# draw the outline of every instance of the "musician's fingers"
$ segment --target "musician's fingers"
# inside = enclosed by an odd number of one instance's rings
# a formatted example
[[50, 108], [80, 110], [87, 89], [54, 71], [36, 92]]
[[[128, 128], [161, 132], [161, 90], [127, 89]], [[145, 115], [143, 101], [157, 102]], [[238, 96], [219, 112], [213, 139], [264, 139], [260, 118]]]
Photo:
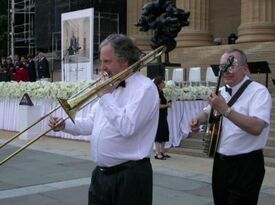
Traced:
[[208, 95], [208, 99], [207, 97], [209, 103], [211, 104], [213, 99], [212, 94], [209, 96]]
[[192, 119], [190, 124], [190, 128], [192, 132], [198, 132], [199, 131], [199, 127], [198, 120], [194, 118], [195, 119]]
[[48, 123], [48, 126], [52, 128], [54, 128], [54, 130], [60, 129], [58, 128], [64, 126], [62, 124], [64, 123], [60, 123], [60, 125], [56, 126], [57, 124], [63, 120], [63, 119], [58, 117], [54, 117], [50, 116]]
[[48, 125], [51, 127], [54, 125], [55, 121], [54, 117], [50, 116], [49, 118]]
[[63, 119], [62, 118], [57, 122], [58, 124], [58, 128], [63, 129], [64, 129], [65, 125], [65, 123]]
[[199, 130], [199, 126], [191, 126], [191, 131], [194, 132], [198, 132]]
[[217, 97], [216, 93], [212, 93], [211, 97], [213, 98]]
[[198, 121], [197, 119], [193, 118], [191, 121], [191, 126], [193, 126], [197, 125]]

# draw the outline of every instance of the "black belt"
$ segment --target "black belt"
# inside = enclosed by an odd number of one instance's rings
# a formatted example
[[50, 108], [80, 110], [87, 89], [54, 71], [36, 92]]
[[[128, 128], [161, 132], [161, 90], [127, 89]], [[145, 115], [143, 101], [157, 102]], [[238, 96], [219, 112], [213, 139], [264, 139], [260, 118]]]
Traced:
[[236, 155], [225, 155], [218, 153], [215, 154], [215, 159], [224, 160], [236, 160], [245, 159], [258, 156], [263, 156], [263, 151], [261, 150], [257, 150], [247, 153]]
[[146, 162], [148, 162], [151, 160], [148, 158], [144, 158], [144, 159], [133, 161], [128, 161], [121, 164], [110, 167], [103, 167], [97, 166], [98, 169], [105, 174], [111, 174], [119, 172], [128, 168], [137, 166], [138, 165], [142, 164]]

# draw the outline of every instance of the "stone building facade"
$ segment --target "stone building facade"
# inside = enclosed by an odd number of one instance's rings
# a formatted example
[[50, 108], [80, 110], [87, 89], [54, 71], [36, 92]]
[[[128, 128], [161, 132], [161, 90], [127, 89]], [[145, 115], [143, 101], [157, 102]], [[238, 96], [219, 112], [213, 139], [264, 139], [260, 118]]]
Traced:
[[[205, 67], [212, 63], [217, 63], [221, 54], [226, 48], [234, 46], [243, 50], [247, 53], [251, 61], [260, 60], [265, 60], [269, 61], [271, 67], [275, 69], [274, 61], [275, 51], [275, 0], [187, 0], [176, 0], [176, 6], [186, 11], [190, 11], [191, 14], [189, 18], [190, 25], [182, 28], [177, 37], [177, 47], [169, 54], [171, 60], [177, 63], [181, 63], [182, 67], [198, 66]], [[140, 1], [127, 0], [127, 34], [136, 39], [138, 45], [144, 50], [151, 50], [150, 46], [150, 40], [153, 35], [153, 31], [147, 32], [141, 32], [138, 27], [134, 26], [141, 13], [143, 5], [150, 1], [148, 0], [138, 0]], [[234, 34], [238, 37], [234, 45], [228, 45], [228, 39], [230, 34]], [[264, 56], [256, 55], [262, 51], [268, 54]], [[202, 58], [205, 54], [206, 58]]]

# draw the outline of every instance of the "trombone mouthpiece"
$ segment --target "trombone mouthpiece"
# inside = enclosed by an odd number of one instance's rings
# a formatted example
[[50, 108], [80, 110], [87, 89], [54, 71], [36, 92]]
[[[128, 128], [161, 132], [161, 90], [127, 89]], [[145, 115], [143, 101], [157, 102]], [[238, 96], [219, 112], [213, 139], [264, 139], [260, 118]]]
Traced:
[[109, 74], [106, 72], [104, 71], [100, 73], [100, 81], [104, 81], [108, 79], [109, 79]]

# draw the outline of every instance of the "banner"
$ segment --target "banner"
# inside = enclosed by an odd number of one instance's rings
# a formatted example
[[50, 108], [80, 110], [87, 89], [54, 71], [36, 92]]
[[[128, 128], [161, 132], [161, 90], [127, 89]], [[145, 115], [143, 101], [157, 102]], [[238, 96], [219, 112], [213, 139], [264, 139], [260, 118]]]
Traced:
[[62, 14], [62, 26], [61, 30], [62, 40], [62, 81], [78, 81], [91, 80], [93, 77], [93, 44], [94, 22], [94, 8], [89, 8], [91, 9], [86, 9]]

